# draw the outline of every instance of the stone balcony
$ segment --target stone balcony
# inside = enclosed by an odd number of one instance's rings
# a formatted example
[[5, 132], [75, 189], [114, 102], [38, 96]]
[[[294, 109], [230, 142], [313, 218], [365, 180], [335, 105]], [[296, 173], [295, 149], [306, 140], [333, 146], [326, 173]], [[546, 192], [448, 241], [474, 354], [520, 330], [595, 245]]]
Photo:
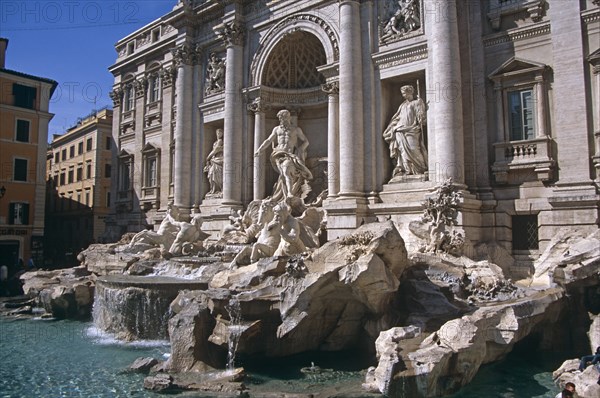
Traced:
[[550, 137], [546, 136], [529, 140], [511, 141], [497, 143], [493, 144], [495, 152], [495, 161], [492, 167], [496, 182], [500, 184], [505, 184], [509, 182], [509, 174], [524, 170], [530, 170], [535, 173], [537, 180], [544, 181], [550, 181], [553, 177], [556, 162], [552, 159], [552, 141]]

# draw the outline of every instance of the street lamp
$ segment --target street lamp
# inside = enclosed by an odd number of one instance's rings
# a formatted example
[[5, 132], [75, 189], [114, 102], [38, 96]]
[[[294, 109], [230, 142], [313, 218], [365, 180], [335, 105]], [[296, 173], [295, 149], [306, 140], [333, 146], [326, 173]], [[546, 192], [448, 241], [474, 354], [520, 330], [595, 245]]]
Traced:
[[4, 187], [3, 185], [0, 189], [0, 198], [1, 198], [5, 195], [6, 191], [5, 185]]

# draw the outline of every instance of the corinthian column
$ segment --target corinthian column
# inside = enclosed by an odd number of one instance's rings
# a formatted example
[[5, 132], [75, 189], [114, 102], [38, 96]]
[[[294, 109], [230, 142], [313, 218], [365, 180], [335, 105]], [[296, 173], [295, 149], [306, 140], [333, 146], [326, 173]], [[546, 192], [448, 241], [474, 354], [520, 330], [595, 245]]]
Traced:
[[242, 64], [244, 32], [243, 26], [239, 22], [233, 21], [225, 24], [217, 33], [226, 43], [226, 65], [224, 119], [224, 154], [223, 177], [223, 205], [240, 205], [242, 197], [242, 166], [243, 112], [241, 88], [242, 88], [243, 64]]
[[[255, 153], [266, 138], [265, 107], [261, 102], [260, 98], [256, 98], [252, 103], [248, 105], [248, 109], [254, 113], [254, 149], [253, 153]], [[261, 153], [254, 158], [253, 183], [253, 200], [259, 200], [265, 198], [265, 186], [266, 170], [265, 153]]]
[[175, 133], [174, 188], [174, 202], [175, 206], [183, 210], [191, 208], [191, 175], [190, 166], [192, 163], [192, 102], [193, 64], [195, 60], [195, 51], [189, 44], [182, 44], [173, 50], [173, 57], [177, 68], [177, 78], [175, 87], [177, 95], [176, 107], [177, 106]]
[[430, 170], [436, 170], [436, 175], [431, 179], [444, 180], [451, 177], [455, 183], [464, 184], [464, 167], [463, 124], [461, 94], [462, 87], [456, 0], [425, 0], [425, 22], [427, 26], [429, 49], [429, 92], [434, 94], [434, 99], [430, 101], [430, 115], [434, 118], [435, 152], [435, 159], [430, 159]]
[[341, 167], [339, 171], [340, 197], [362, 197], [364, 182], [364, 150], [362, 65], [361, 42], [360, 9], [359, 0], [340, 0], [340, 46], [339, 69], [339, 92], [340, 148], [339, 159]]
[[339, 160], [339, 82], [333, 82], [322, 85], [322, 90], [328, 93], [328, 145], [327, 149], [328, 159], [328, 197], [333, 198], [338, 196], [340, 184], [339, 183], [339, 171], [340, 167]]

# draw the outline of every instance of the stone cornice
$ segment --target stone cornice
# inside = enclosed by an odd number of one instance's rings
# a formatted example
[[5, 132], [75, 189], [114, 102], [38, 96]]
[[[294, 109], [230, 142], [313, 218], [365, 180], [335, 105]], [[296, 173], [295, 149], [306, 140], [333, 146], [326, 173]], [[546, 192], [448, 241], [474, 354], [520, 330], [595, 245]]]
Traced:
[[544, 22], [520, 28], [512, 29], [501, 33], [489, 35], [483, 38], [484, 47], [488, 47], [508, 42], [514, 42], [539, 36], [548, 35], [551, 33], [550, 22]]
[[581, 17], [582, 17], [582, 21], [587, 25], [600, 21], [600, 8], [596, 9], [589, 10], [582, 12]]
[[383, 69], [416, 61], [428, 58], [428, 54], [427, 43], [384, 53], [377, 54], [372, 57], [377, 68]]

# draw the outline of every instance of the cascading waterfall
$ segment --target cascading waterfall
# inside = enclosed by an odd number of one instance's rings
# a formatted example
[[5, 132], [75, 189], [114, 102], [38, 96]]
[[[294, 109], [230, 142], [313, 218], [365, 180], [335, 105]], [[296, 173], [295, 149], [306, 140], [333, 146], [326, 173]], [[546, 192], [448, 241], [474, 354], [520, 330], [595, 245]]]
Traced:
[[173, 297], [164, 297], [158, 291], [133, 287], [122, 289], [101, 287], [96, 289], [96, 297], [94, 303], [93, 316], [95, 326], [101, 330], [113, 333], [119, 338], [127, 340], [138, 339], [167, 339], [169, 312], [169, 306]]
[[240, 300], [236, 297], [232, 296], [226, 308], [229, 315], [230, 321], [228, 328], [229, 333], [228, 338], [228, 346], [227, 371], [233, 372], [234, 368], [235, 357], [238, 345], [243, 329], [241, 322], [242, 321]]
[[168, 322], [171, 315], [170, 310], [170, 305], [182, 289], [200, 289], [205, 288], [205, 284], [192, 281], [161, 277], [130, 277], [122, 276], [107, 276], [98, 278], [96, 285], [93, 313], [94, 325], [100, 330], [115, 334], [118, 339], [130, 340], [137, 339], [157, 339], [162, 340], [168, 338]]

